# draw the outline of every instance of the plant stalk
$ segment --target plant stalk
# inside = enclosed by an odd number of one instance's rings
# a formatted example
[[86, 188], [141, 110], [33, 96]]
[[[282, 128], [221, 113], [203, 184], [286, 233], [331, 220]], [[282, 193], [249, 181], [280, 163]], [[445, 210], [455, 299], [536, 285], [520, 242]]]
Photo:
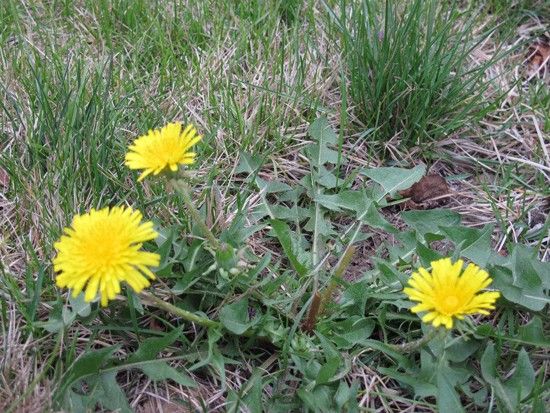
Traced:
[[402, 353], [410, 353], [422, 347], [428, 343], [440, 333], [445, 331], [440, 329], [434, 328], [421, 338], [417, 340], [410, 342], [402, 344], [396, 345], [389, 345], [396, 351]]
[[206, 224], [203, 219], [200, 213], [193, 203], [190, 193], [191, 193], [191, 189], [183, 180], [177, 179], [172, 179], [170, 182], [182, 197], [187, 210], [194, 222], [199, 228], [208, 241], [212, 248], [216, 250], [220, 249], [220, 242], [214, 235], [210, 229]]
[[208, 318], [197, 315], [186, 310], [180, 308], [168, 302], [164, 301], [158, 297], [152, 294], [143, 291], [142, 296], [152, 303], [158, 308], [163, 310], [171, 314], [207, 328], [220, 326], [220, 323], [212, 320]]

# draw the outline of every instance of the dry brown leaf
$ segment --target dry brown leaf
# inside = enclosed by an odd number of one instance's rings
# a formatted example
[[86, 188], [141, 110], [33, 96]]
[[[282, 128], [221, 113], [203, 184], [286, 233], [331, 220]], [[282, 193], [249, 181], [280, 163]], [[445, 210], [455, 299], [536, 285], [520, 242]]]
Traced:
[[163, 327], [156, 319], [152, 318], [149, 321], [149, 327], [151, 330], [160, 331], [164, 331], [164, 329]]
[[448, 185], [445, 179], [438, 175], [427, 175], [422, 177], [420, 181], [414, 184], [409, 188], [398, 193], [403, 197], [409, 198], [416, 203], [422, 203], [449, 194], [450, 190]]
[[547, 39], [543, 40], [540, 40], [534, 44], [529, 47], [529, 54], [527, 60], [527, 74], [529, 78], [537, 76], [543, 76], [547, 69], [546, 68], [550, 66], [550, 41]]

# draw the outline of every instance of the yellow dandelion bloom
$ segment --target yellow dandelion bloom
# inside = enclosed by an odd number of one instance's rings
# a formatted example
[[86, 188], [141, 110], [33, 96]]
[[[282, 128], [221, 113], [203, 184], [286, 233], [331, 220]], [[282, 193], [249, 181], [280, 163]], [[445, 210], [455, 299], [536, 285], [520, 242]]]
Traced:
[[182, 123], [170, 123], [161, 129], [151, 130], [145, 135], [141, 136], [130, 146], [125, 158], [125, 164], [131, 169], [143, 170], [137, 181], [141, 181], [150, 174], [157, 175], [162, 172], [170, 170], [174, 172], [178, 170], [179, 165], [188, 165], [193, 164], [196, 154], [190, 151], [191, 147], [201, 140], [202, 136], [198, 135], [194, 126], [190, 124], [183, 129]]
[[101, 303], [104, 307], [121, 291], [120, 283], [124, 281], [137, 293], [151, 284], [147, 278], [155, 279], [155, 276], [148, 267], [158, 266], [160, 259], [159, 254], [141, 251], [142, 243], [156, 238], [158, 234], [154, 231], [152, 222], [141, 222], [143, 216], [139, 211], [123, 207], [114, 207], [97, 210], [92, 209], [89, 213], [75, 216], [70, 227], [64, 229], [64, 234], [54, 245], [58, 255], [53, 259], [54, 271], [59, 273], [56, 277], [57, 286], [71, 289], [74, 298], [85, 288], [85, 301], [89, 302], [96, 298], [98, 291], [101, 298]]
[[422, 267], [417, 272], [413, 273], [404, 292], [411, 300], [419, 303], [410, 309], [414, 313], [427, 312], [422, 318], [423, 323], [431, 323], [436, 327], [443, 325], [450, 330], [453, 325], [453, 318], [462, 319], [467, 315], [478, 313], [488, 315], [490, 310], [495, 308], [494, 303], [501, 294], [497, 291], [480, 292], [491, 284], [492, 280], [486, 271], [471, 263], [466, 268], [462, 273], [463, 261], [459, 260], [453, 264], [450, 258], [444, 258], [431, 263], [432, 267], [431, 273]]

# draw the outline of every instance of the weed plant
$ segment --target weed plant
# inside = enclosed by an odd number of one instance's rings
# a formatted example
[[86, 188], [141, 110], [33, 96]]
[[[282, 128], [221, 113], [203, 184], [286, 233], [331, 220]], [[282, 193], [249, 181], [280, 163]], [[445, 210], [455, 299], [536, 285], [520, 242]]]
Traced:
[[[348, 126], [356, 117], [348, 108], [346, 82], [369, 139], [380, 144], [397, 137], [406, 145], [428, 143], [485, 114], [495, 102], [479, 100], [493, 92], [483, 73], [490, 63], [471, 68], [469, 53], [493, 32], [479, 33], [468, 15], [434, 2], [344, 2], [328, 12], [330, 30], [316, 27], [328, 13], [314, 1], [282, 0], [174, 2], [117, 0], [29, 2], [0, 0], [0, 312], [0, 412], [30, 411], [33, 403], [48, 411], [143, 411], [162, 399], [189, 411], [270, 412], [307, 411], [544, 411], [549, 392], [548, 378], [550, 265], [536, 258], [547, 240], [550, 218], [519, 238], [506, 238], [494, 252], [495, 233], [513, 233], [517, 205], [509, 195], [520, 181], [526, 198], [533, 182], [523, 181], [516, 165], [507, 164], [498, 195], [508, 199], [505, 216], [495, 203], [492, 224], [473, 226], [453, 209], [398, 211], [399, 194], [427, 174], [424, 164], [411, 168], [377, 167], [347, 146]], [[171, 159], [178, 145], [171, 141], [150, 152], [133, 137], [182, 118], [195, 124], [202, 140], [191, 138], [179, 159]], [[439, 294], [427, 294], [459, 317], [441, 316], [408, 284], [423, 268], [430, 272], [445, 263]], [[490, 277], [472, 289], [454, 289], [451, 261], [484, 269], [465, 278], [471, 284], [486, 271]], [[472, 293], [498, 298], [490, 315], [485, 301], [473, 313], [455, 306]], [[342, 40], [349, 71], [341, 73], [329, 46]], [[547, 113], [548, 95], [542, 84], [529, 99], [537, 111]], [[77, 216], [88, 242], [79, 244], [61, 229], [71, 226]], [[114, 218], [98, 227], [93, 227], [109, 210]], [[478, 213], [479, 200], [471, 198], [470, 216]], [[141, 183], [136, 169], [152, 172]], [[339, 111], [339, 134], [330, 125]], [[543, 173], [535, 184], [547, 191]], [[174, 162], [155, 164], [166, 155]], [[335, 109], [334, 95], [344, 100]]]

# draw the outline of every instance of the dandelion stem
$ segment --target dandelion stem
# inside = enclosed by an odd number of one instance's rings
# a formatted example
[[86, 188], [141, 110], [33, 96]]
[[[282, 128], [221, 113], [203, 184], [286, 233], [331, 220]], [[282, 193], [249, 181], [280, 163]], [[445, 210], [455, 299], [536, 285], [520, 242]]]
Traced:
[[219, 241], [208, 227], [204, 221], [200, 213], [194, 204], [190, 194], [192, 189], [182, 180], [177, 179], [173, 179], [171, 182], [173, 186], [182, 196], [183, 200], [188, 212], [196, 225], [198, 225], [201, 230], [203, 234], [211, 245], [211, 247], [217, 250], [220, 248], [220, 243]]
[[410, 342], [398, 345], [390, 345], [394, 350], [403, 353], [410, 353], [422, 347], [429, 342], [439, 334], [437, 333], [446, 333], [445, 330], [434, 328], [421, 338], [417, 340]]
[[142, 296], [152, 303], [158, 308], [166, 311], [171, 314], [182, 318], [186, 320], [200, 325], [204, 327], [217, 327], [221, 324], [206, 317], [202, 317], [169, 303], [154, 295], [143, 291]]

